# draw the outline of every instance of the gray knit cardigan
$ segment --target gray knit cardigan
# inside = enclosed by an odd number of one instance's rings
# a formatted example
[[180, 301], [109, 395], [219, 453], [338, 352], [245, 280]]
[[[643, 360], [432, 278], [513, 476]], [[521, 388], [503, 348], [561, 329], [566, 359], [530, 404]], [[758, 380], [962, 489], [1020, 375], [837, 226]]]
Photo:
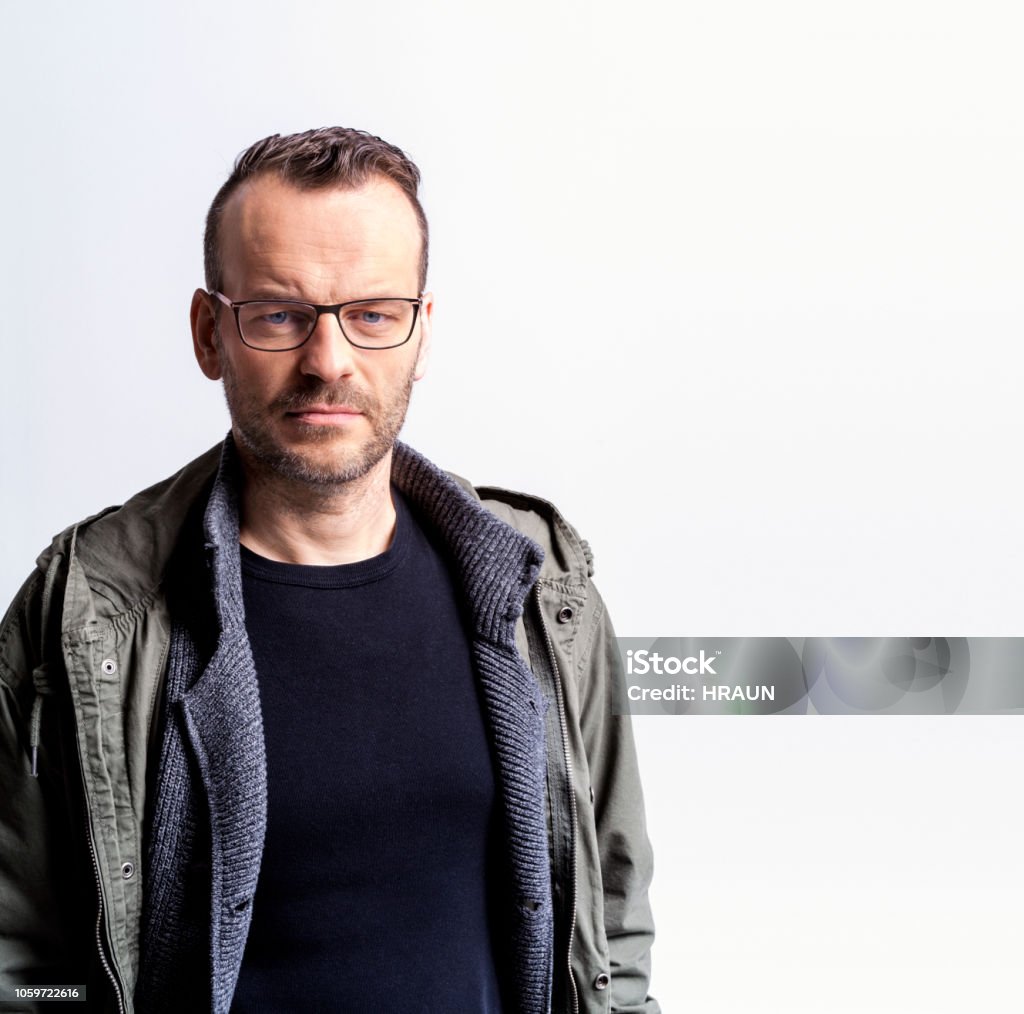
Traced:
[[[239, 550], [237, 451], [228, 435], [203, 520], [214, 613], [199, 624], [174, 618], [163, 707], [163, 730], [147, 853], [141, 967], [135, 1001], [141, 1013], [203, 1009], [228, 1014], [236, 985], [251, 919], [266, 827], [266, 763], [257, 677], [245, 628]], [[543, 554], [536, 544], [491, 514], [441, 470], [403, 444], [397, 444], [394, 457], [392, 481], [447, 547], [455, 581], [464, 596], [475, 665], [494, 755], [505, 824], [513, 903], [503, 930], [512, 945], [514, 986], [521, 1014], [546, 1014], [550, 1006], [553, 924], [545, 800], [544, 696], [515, 646], [514, 631], [527, 594], [539, 572]], [[388, 1009], [387, 997], [380, 997], [376, 1009]]]

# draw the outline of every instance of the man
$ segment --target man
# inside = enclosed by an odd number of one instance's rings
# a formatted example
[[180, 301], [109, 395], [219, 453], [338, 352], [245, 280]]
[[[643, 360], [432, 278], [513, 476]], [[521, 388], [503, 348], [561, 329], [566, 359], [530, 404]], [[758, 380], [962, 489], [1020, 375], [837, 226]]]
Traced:
[[658, 1011], [647, 990], [651, 925], [646, 895], [652, 865], [628, 719], [611, 715], [611, 678], [617, 659], [611, 626], [591, 581], [590, 551], [552, 506], [524, 495], [470, 487], [397, 442], [413, 384], [423, 376], [430, 347], [433, 297], [426, 291], [427, 224], [417, 197], [418, 170], [399, 149], [362, 132], [333, 128], [262, 140], [242, 154], [208, 212], [205, 287], [193, 295], [191, 317], [195, 356], [206, 377], [223, 382], [233, 426], [226, 441], [163, 482], [55, 537], [0, 628], [0, 856], [2, 985], [86, 983], [92, 1009], [115, 1011]]

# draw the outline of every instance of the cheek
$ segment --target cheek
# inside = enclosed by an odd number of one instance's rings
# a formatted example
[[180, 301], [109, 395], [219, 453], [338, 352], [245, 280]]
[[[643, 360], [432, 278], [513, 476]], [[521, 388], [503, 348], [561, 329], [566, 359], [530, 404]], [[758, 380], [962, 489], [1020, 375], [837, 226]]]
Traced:
[[368, 378], [373, 390], [384, 399], [395, 401], [405, 398], [415, 375], [416, 363], [415, 358], [406, 358], [399, 364], [395, 364], [394, 368], [388, 370], [384, 376], [378, 375]]
[[253, 362], [243, 359], [230, 364], [231, 382], [236, 392], [244, 399], [257, 402], [268, 400], [279, 394], [286, 385], [288, 375], [287, 364], [270, 362]]

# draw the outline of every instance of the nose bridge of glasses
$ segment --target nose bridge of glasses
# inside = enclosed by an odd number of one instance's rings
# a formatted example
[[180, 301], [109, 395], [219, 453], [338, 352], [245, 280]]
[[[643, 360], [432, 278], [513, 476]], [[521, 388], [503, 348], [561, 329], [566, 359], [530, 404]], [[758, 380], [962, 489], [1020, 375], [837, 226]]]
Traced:
[[[341, 321], [341, 309], [346, 304], [328, 305], [318, 305], [310, 304], [315, 312], [315, 318], [309, 336], [309, 341], [314, 338], [319, 328], [326, 327], [331, 338], [336, 339], [340, 338], [345, 345], [351, 346], [351, 342], [346, 334]], [[333, 319], [335, 328], [331, 327], [330, 323], [322, 323], [324, 318]]]
[[299, 347], [304, 363], [304, 369], [325, 379], [332, 380], [354, 368], [358, 352], [346, 335], [339, 319], [339, 306], [314, 306], [316, 316], [306, 341]]

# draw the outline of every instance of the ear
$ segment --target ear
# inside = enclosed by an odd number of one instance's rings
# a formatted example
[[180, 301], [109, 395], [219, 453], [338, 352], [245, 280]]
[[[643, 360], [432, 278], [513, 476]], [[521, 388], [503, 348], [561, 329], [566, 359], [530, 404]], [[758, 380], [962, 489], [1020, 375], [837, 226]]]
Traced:
[[196, 290], [192, 298], [190, 317], [195, 357], [202, 372], [211, 380], [219, 380], [222, 376], [222, 369], [219, 352], [214, 338], [215, 320], [210, 295], [202, 288]]
[[419, 314], [420, 338], [414, 375], [414, 380], [418, 381], [425, 375], [430, 353], [432, 333], [432, 317], [434, 298], [432, 293], [423, 293]]

